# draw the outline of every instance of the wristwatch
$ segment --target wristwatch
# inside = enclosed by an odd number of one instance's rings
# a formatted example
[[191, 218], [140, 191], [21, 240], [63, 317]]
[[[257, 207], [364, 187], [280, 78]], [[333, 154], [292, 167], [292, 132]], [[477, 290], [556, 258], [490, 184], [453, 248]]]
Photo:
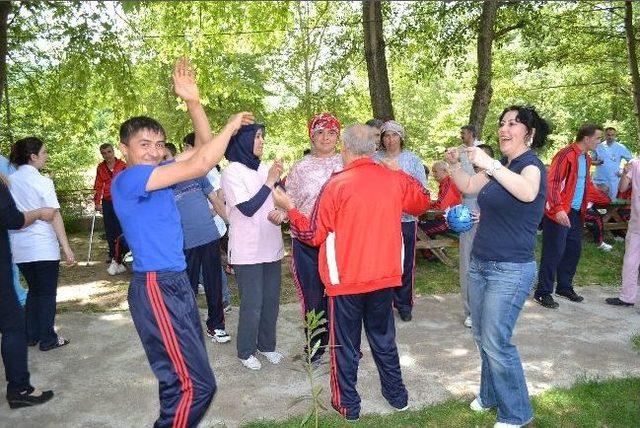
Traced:
[[493, 176], [495, 172], [503, 167], [503, 166], [499, 160], [494, 160], [491, 167], [485, 171], [488, 176]]

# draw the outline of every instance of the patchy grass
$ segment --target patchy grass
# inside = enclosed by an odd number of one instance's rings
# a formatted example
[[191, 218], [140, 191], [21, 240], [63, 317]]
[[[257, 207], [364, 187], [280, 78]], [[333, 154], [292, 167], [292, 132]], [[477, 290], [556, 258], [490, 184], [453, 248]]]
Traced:
[[[88, 248], [88, 233], [76, 234], [70, 237], [72, 247], [79, 263], [70, 267], [61, 265], [59, 285], [58, 309], [62, 312], [70, 311], [99, 312], [127, 309], [126, 298], [130, 273], [111, 277], [106, 272], [107, 245], [98, 232], [94, 235], [92, 262], [89, 266], [85, 266]], [[610, 253], [605, 253], [597, 249], [590, 236], [585, 234], [582, 257], [579, 264], [575, 282], [576, 286], [593, 285], [619, 285], [624, 247], [623, 243], [614, 242], [609, 234], [607, 241], [611, 242], [614, 248]], [[426, 261], [419, 252], [416, 257], [415, 294], [422, 295], [449, 293], [457, 293], [459, 289], [458, 269], [448, 267], [438, 261]], [[283, 261], [281, 295], [281, 303], [299, 302], [292, 278], [290, 253], [291, 243], [289, 235], [285, 233], [285, 257]], [[237, 306], [239, 302], [237, 287], [234, 276], [228, 276], [233, 305]], [[453, 260], [458, 261], [458, 248], [450, 248], [445, 250]], [[198, 296], [199, 307], [206, 307], [204, 296]], [[539, 260], [541, 247], [541, 237], [539, 237], [536, 252]]]
[[[535, 416], [533, 422], [527, 427], [627, 427], [640, 426], [640, 378], [629, 378], [625, 379], [581, 381], [569, 389], [552, 389], [532, 398]], [[320, 427], [367, 427], [371, 426], [434, 427], [492, 427], [496, 419], [496, 412], [476, 413], [470, 410], [468, 406], [471, 397], [461, 397], [418, 410], [384, 415], [364, 415], [357, 423], [347, 423], [334, 412], [328, 412], [320, 419]], [[303, 417], [295, 417], [282, 422], [261, 421], [250, 423], [246, 427], [258, 428], [277, 427], [299, 427]]]

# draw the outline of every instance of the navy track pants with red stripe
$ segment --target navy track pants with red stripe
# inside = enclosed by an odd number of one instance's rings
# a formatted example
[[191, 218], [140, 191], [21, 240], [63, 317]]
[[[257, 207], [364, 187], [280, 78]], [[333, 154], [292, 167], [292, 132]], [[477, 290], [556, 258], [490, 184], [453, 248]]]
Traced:
[[194, 295], [187, 276], [184, 272], [157, 272], [135, 273], [129, 287], [128, 301], [133, 321], [140, 338], [152, 370], [159, 382], [160, 414], [154, 425], [156, 427], [196, 427], [208, 409], [216, 390], [216, 382], [207, 357], [202, 329]]
[[[324, 318], [328, 320], [327, 305], [327, 298], [324, 294], [325, 290], [318, 271], [318, 263], [319, 249], [305, 244], [294, 238], [292, 241], [292, 274], [294, 281], [302, 307], [303, 317], [306, 317], [306, 313], [312, 310], [317, 313], [324, 312]], [[328, 344], [328, 332], [324, 332], [314, 338], [314, 343], [320, 339], [320, 347], [314, 357], [314, 361], [318, 359], [323, 355]]]
[[393, 290], [388, 288], [368, 293], [329, 297], [330, 359], [330, 381], [333, 407], [347, 419], [358, 419], [360, 412], [360, 397], [356, 389], [358, 368], [361, 355], [360, 351], [361, 333], [363, 324], [380, 377], [382, 394], [393, 408], [400, 409], [407, 405], [408, 395], [405, 385], [403, 384], [395, 336], [395, 326], [392, 306]]

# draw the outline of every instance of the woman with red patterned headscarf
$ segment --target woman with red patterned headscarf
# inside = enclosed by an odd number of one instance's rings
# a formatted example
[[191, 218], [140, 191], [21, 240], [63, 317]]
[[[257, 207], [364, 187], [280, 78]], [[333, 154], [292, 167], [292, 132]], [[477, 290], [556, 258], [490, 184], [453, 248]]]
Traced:
[[[287, 191], [300, 211], [309, 218], [313, 209], [321, 189], [334, 172], [341, 170], [343, 165], [342, 157], [336, 151], [336, 146], [340, 133], [341, 125], [337, 118], [329, 113], [323, 113], [313, 117], [308, 123], [308, 131], [311, 142], [311, 153], [305, 156], [293, 165], [287, 177], [286, 185]], [[324, 295], [324, 287], [318, 272], [318, 248], [306, 245], [293, 236], [292, 241], [292, 273], [302, 307], [303, 318], [308, 311], [314, 310], [317, 314], [322, 310], [326, 318], [327, 310], [327, 301]], [[326, 332], [317, 336], [321, 346], [313, 357], [313, 361], [319, 360], [328, 342], [328, 336]]]

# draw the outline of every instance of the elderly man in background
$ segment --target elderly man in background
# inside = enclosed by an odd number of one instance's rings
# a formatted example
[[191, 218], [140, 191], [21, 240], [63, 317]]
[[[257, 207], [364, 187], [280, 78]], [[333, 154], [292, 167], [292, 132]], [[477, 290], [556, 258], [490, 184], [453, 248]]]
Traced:
[[333, 174], [325, 186], [311, 215], [307, 218], [296, 207], [292, 199], [279, 188], [274, 193], [276, 204], [287, 211], [293, 236], [309, 245], [320, 246], [319, 270], [329, 301], [330, 378], [333, 407], [348, 420], [358, 420], [360, 412], [360, 398], [356, 389], [360, 351], [361, 331], [363, 323], [381, 380], [382, 394], [394, 409], [403, 411], [408, 405], [408, 394], [402, 379], [395, 337], [395, 327], [392, 306], [394, 288], [400, 286], [402, 281], [402, 253], [403, 243], [400, 220], [403, 212], [417, 216], [428, 208], [430, 201], [429, 194], [419, 182], [399, 169], [397, 162], [385, 161], [386, 167], [371, 160], [376, 144], [371, 128], [365, 125], [352, 125], [345, 130], [342, 142], [343, 170]]

